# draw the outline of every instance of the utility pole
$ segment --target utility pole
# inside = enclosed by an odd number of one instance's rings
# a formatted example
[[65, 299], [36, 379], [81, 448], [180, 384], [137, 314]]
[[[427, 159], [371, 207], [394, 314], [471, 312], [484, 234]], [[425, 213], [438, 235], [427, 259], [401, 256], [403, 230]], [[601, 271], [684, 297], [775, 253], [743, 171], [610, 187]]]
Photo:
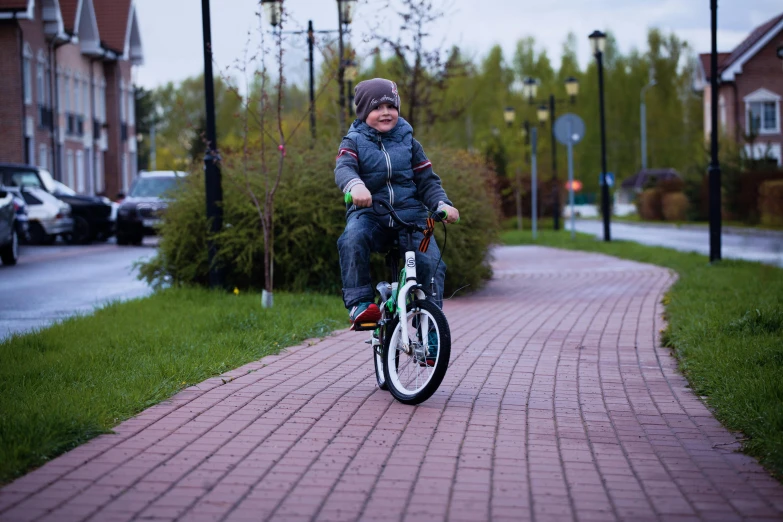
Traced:
[[711, 120], [711, 162], [709, 168], [709, 209], [710, 251], [710, 262], [721, 261], [721, 174], [718, 157], [718, 85], [717, 42], [717, 0], [710, 0], [711, 16], [711, 64], [710, 68]]

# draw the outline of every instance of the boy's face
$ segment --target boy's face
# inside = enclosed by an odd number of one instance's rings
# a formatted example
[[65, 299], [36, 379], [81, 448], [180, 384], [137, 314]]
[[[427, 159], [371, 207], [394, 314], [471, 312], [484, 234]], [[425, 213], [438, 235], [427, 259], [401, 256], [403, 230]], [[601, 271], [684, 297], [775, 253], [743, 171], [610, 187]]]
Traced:
[[396, 125], [398, 121], [398, 110], [394, 106], [387, 103], [383, 103], [369, 113], [366, 119], [366, 124], [381, 133], [387, 132], [393, 129]]

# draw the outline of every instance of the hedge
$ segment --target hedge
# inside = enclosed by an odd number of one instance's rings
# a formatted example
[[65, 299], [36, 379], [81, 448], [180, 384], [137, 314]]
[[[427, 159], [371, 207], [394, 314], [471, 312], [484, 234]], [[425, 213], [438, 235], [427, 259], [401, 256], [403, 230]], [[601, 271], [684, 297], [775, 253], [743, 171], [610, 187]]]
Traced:
[[[336, 241], [345, 226], [345, 209], [341, 192], [335, 185], [333, 175], [335, 151], [331, 144], [317, 144], [313, 150], [287, 151], [284, 174], [275, 201], [274, 283], [276, 289], [294, 291], [339, 292], [341, 285]], [[445, 292], [447, 296], [467, 284], [470, 291], [480, 288], [491, 275], [489, 249], [496, 240], [500, 223], [494, 175], [479, 156], [465, 152], [427, 148], [427, 152], [450, 198], [462, 214], [459, 225], [449, 225], [444, 257], [448, 267]], [[171, 201], [159, 231], [161, 238], [157, 255], [140, 266], [140, 277], [153, 285], [208, 284], [207, 230], [203, 172], [195, 168]], [[263, 288], [263, 237], [259, 215], [243, 188], [245, 167], [239, 155], [227, 153], [222, 161], [224, 229], [214, 238], [219, 247], [216, 257], [218, 265], [223, 267], [228, 288]], [[263, 178], [256, 158], [247, 163], [248, 179], [259, 198], [263, 199]], [[376, 278], [385, 276], [382, 256], [375, 255], [372, 274]], [[440, 247], [444, 244], [443, 230], [439, 226], [435, 235]], [[272, 163], [276, 169], [276, 151], [271, 151]]]
[[758, 206], [760, 215], [761, 223], [770, 226], [783, 226], [783, 180], [764, 181], [760, 186], [759, 191], [759, 202]]

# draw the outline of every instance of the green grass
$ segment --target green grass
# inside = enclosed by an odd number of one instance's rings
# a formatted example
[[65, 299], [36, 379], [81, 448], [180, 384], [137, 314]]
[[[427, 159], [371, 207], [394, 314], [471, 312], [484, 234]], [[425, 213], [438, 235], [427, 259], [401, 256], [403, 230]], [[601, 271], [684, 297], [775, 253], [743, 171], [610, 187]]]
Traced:
[[338, 296], [274, 293], [274, 308], [263, 310], [259, 294], [227, 294], [198, 289], [169, 289], [140, 300], [112, 304], [90, 316], [72, 318], [45, 330], [13, 337], [0, 344], [0, 483], [4, 483], [99, 434], [108, 432], [121, 421], [167, 398], [183, 388], [278, 351], [283, 348], [347, 325], [345, 310]]
[[679, 278], [667, 294], [664, 302], [669, 326], [664, 336], [667, 345], [673, 348], [680, 362], [680, 366], [695, 393], [706, 398], [720, 420], [728, 429], [744, 432], [746, 439], [744, 446], [746, 452], [756, 457], [779, 478], [783, 478], [783, 269], [750, 262], [726, 260], [711, 266], [706, 256], [692, 253], [683, 253], [660, 247], [651, 247], [623, 241], [604, 242], [587, 235], [580, 234], [572, 241], [568, 232], [540, 231], [537, 241], [533, 243], [530, 232], [507, 231], [500, 236], [506, 244], [534, 244], [602, 253], [671, 268], [679, 274]]

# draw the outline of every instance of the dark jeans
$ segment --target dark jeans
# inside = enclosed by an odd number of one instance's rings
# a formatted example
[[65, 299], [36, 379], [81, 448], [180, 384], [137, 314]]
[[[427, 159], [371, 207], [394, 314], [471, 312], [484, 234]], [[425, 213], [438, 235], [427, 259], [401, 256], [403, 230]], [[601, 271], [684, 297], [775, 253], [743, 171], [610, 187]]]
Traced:
[[[342, 280], [342, 292], [345, 305], [348, 309], [361, 302], [374, 302], [375, 292], [370, 276], [370, 252], [387, 252], [395, 237], [399, 237], [401, 256], [406, 251], [407, 234], [388, 227], [389, 217], [380, 217], [370, 211], [359, 215], [349, 217], [344, 231], [338, 240]], [[412, 238], [416, 249], [417, 282], [423, 286], [425, 292], [429, 297], [431, 293], [430, 280], [440, 257], [440, 252], [433, 236], [426, 253], [418, 252], [418, 246], [424, 236], [421, 232], [415, 232]], [[446, 267], [445, 262], [441, 260], [435, 275], [436, 292], [435, 303], [442, 308], [443, 289]], [[400, 287], [406, 282], [400, 281]]]

